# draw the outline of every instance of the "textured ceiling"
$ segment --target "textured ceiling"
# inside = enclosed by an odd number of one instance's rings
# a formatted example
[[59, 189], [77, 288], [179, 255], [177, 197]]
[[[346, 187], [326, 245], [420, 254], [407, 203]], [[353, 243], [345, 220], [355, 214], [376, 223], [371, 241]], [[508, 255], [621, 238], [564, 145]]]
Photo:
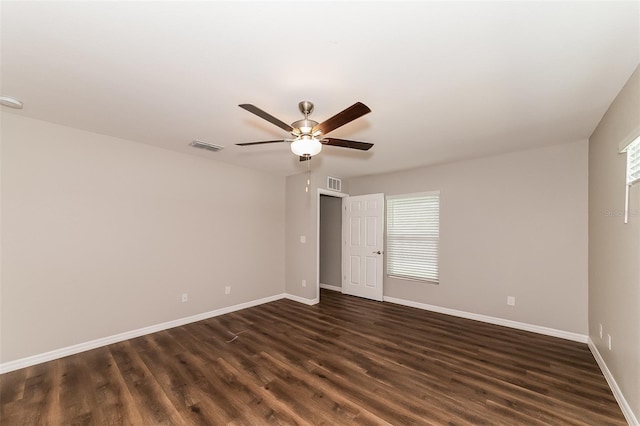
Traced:
[[[241, 103], [252, 103], [289, 123], [302, 118], [296, 107], [301, 99], [316, 103], [311, 118], [320, 122], [357, 101], [365, 102], [373, 112], [329, 134], [376, 144], [369, 153], [327, 146], [310, 166], [345, 178], [587, 139], [640, 60], [640, 2], [627, 2], [255, 2], [1, 2], [1, 94], [19, 97], [26, 106], [18, 114], [287, 176], [305, 170], [286, 144], [238, 148], [235, 143], [287, 137], [285, 132], [236, 106]], [[196, 150], [187, 145], [195, 138], [227, 147], [218, 153]]]

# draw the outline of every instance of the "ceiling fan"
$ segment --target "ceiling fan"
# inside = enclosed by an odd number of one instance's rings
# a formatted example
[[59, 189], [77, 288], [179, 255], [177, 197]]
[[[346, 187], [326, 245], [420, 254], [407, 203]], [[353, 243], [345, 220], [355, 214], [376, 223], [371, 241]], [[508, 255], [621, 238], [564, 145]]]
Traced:
[[360, 102], [356, 103], [323, 122], [319, 123], [308, 118], [314, 107], [313, 102], [303, 101], [298, 104], [300, 112], [304, 115], [304, 119], [296, 121], [289, 125], [257, 107], [251, 104], [241, 104], [240, 107], [260, 117], [290, 133], [296, 139], [285, 139], [235, 144], [243, 146], [262, 144], [287, 142], [291, 143], [291, 151], [300, 157], [300, 161], [306, 161], [321, 151], [323, 145], [335, 146], [367, 151], [374, 145], [370, 143], [323, 137], [328, 133], [370, 112], [370, 108]]

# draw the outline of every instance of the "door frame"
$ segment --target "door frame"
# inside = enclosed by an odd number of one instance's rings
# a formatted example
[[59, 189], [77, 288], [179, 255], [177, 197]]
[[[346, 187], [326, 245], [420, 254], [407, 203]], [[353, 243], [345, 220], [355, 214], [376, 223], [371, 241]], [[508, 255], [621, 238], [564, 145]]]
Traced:
[[[317, 300], [320, 301], [320, 205], [321, 195], [325, 195], [334, 197], [339, 198], [344, 198], [349, 197], [349, 194], [344, 193], [325, 189], [321, 188], [318, 188], [316, 198], [316, 220], [317, 218], [316, 225], [316, 288]], [[341, 264], [341, 277], [342, 275], [342, 266]], [[342, 235], [341, 238], [342, 241]]]

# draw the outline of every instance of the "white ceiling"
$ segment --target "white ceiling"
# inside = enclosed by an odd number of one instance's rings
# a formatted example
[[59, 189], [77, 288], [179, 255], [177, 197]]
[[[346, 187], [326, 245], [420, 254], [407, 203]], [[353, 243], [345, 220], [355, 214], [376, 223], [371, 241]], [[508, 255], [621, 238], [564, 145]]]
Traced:
[[[302, 118], [296, 106], [301, 99], [316, 103], [311, 118], [320, 122], [359, 100], [368, 105], [373, 112], [335, 131], [330, 136], [375, 143], [369, 153], [328, 146], [311, 163], [312, 168], [345, 177], [383, 172], [587, 139], [640, 60], [640, 2], [287, 2], [1, 2], [1, 86], [2, 94], [14, 96], [24, 101], [23, 115], [283, 175], [295, 174], [306, 169], [284, 143], [240, 148], [235, 143], [288, 137], [285, 132], [236, 106], [241, 103], [252, 103], [288, 123]], [[227, 147], [219, 153], [197, 150], [187, 145], [195, 138]]]

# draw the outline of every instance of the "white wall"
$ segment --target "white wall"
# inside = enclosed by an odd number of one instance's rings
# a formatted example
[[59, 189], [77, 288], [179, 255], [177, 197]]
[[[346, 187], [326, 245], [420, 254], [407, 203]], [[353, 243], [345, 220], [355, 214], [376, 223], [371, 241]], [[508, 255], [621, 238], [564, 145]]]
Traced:
[[[624, 224], [623, 215], [625, 200], [626, 154], [619, 154], [618, 145], [640, 134], [640, 68], [637, 68], [608, 110], [589, 140], [589, 334], [635, 415], [636, 419], [640, 420], [640, 184], [634, 185], [631, 190], [629, 223]], [[612, 336], [612, 350], [608, 350], [606, 339], [608, 334]], [[603, 327], [603, 340], [599, 335], [600, 323]]]
[[[586, 140], [538, 149], [400, 172], [349, 179], [350, 196], [381, 192], [389, 195], [436, 190], [441, 190], [440, 285], [384, 277], [384, 292], [386, 296], [586, 335], [587, 331], [587, 180], [588, 148]], [[507, 296], [516, 296], [516, 307], [511, 307], [506, 304]]]
[[[111, 335], [277, 294], [284, 292], [285, 262], [284, 222], [285, 204], [284, 179], [195, 156], [186, 155], [137, 143], [78, 130], [3, 112], [1, 136], [2, 170], [1, 348], [0, 361], [6, 362]], [[189, 303], [180, 303], [181, 293], [189, 293]], [[225, 285], [233, 287], [230, 295], [224, 296]]]

